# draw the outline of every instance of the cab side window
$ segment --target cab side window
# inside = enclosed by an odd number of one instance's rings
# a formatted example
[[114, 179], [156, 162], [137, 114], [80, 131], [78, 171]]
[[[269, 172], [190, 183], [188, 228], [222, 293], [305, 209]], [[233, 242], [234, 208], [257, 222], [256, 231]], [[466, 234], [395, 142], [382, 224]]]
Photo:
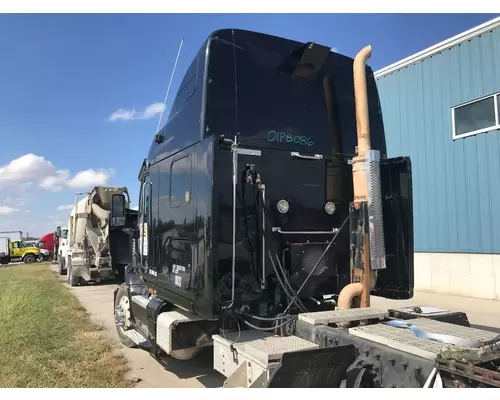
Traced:
[[148, 264], [148, 258], [149, 238], [148, 231], [150, 230], [149, 223], [149, 218], [151, 195], [151, 187], [150, 180], [149, 176], [145, 176], [143, 182], [140, 194], [139, 211], [139, 225], [140, 235], [138, 243], [139, 243], [139, 250], [137, 254], [139, 255], [140, 264], [143, 268], [147, 268]]
[[191, 190], [191, 159], [190, 154], [172, 162], [170, 174], [170, 191], [169, 195], [170, 205], [172, 208], [179, 207], [184, 207], [190, 204]]
[[146, 176], [144, 180], [143, 187], [142, 197], [141, 201], [142, 205], [141, 213], [143, 216], [143, 223], [147, 223], [149, 214], [151, 197], [151, 187], [150, 180], [149, 176]]

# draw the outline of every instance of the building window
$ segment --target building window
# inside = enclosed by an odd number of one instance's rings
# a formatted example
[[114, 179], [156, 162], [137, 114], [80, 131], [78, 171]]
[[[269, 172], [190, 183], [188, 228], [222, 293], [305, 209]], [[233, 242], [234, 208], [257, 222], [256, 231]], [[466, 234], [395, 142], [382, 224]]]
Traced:
[[487, 132], [496, 129], [500, 129], [500, 94], [496, 93], [455, 107], [452, 110], [453, 139], [456, 139]]

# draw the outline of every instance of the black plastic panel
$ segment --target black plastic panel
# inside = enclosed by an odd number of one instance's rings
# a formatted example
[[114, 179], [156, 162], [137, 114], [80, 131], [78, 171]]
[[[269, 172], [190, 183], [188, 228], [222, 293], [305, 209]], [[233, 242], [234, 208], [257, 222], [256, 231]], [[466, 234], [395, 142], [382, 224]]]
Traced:
[[376, 287], [371, 294], [392, 299], [408, 299], [413, 297], [414, 279], [413, 216], [412, 189], [412, 175], [410, 158], [406, 157], [386, 159], [381, 161], [381, 178], [384, 224], [384, 235], [386, 255], [386, 269], [379, 271]]

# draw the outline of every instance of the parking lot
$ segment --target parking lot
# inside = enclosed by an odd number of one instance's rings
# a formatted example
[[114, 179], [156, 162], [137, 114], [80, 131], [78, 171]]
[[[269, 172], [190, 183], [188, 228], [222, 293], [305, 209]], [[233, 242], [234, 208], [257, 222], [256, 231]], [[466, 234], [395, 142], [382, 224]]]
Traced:
[[[146, 352], [138, 349], [131, 349], [121, 346], [121, 350], [128, 359], [131, 367], [130, 378], [137, 382], [137, 387], [148, 387], [159, 388], [163, 387], [180, 388], [221, 387], [223, 382], [223, 377], [212, 369], [212, 357], [211, 348], [206, 349], [199, 357], [191, 361], [179, 361], [168, 358], [163, 366]], [[466, 312], [472, 327], [500, 332], [500, 309], [499, 302], [419, 292], [411, 300], [395, 301], [372, 297], [372, 306], [378, 308], [398, 308], [410, 305], [427, 305]], [[118, 342], [118, 337], [115, 330], [113, 316], [113, 292], [118, 286], [114, 284], [90, 284], [90, 285], [71, 288], [81, 303], [87, 310], [95, 321], [103, 326], [105, 333]], [[53, 265], [52, 269], [55, 273], [57, 267]], [[63, 282], [66, 277], [59, 277]]]

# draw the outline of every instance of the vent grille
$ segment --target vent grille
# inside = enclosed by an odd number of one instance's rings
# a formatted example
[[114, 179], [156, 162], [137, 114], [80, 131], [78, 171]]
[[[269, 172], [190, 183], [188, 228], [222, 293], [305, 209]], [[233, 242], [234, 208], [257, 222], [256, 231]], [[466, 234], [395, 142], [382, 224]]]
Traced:
[[[301, 261], [301, 266], [308, 275], [309, 273], [318, 261], [325, 249], [325, 247], [321, 245], [310, 245], [308, 246], [303, 246], [303, 257]], [[325, 271], [327, 267], [327, 256], [325, 255], [321, 260], [318, 266], [314, 272], [313, 272], [312, 276], [317, 276], [322, 275]]]

